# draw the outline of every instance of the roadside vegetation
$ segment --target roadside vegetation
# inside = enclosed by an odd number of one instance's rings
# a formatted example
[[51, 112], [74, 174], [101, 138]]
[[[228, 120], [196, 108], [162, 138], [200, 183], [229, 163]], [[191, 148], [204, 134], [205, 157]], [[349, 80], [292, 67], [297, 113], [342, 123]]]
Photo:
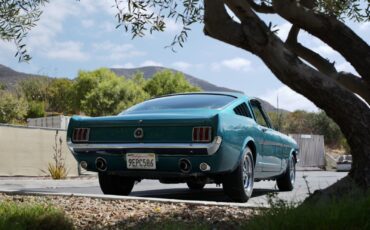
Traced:
[[72, 220], [67, 217], [63, 211], [56, 208], [50, 205], [39, 204], [35, 202], [23, 202], [22, 198], [19, 200], [4, 200], [0, 201], [0, 229], [4, 229], [21, 230], [25, 229], [32, 230], [47, 230], [51, 229], [56, 230], [66, 230], [73, 229], [73, 224]]
[[0, 103], [0, 123], [24, 124], [27, 118], [41, 117], [52, 114], [62, 114], [66, 115], [75, 114], [82, 114], [90, 116], [100, 116], [117, 114], [123, 110], [135, 104], [143, 101], [147, 99], [165, 94], [195, 91], [200, 91], [200, 88], [193, 85], [188, 82], [182, 73], [167, 71], [156, 72], [149, 80], [144, 79], [143, 74], [138, 72], [130, 78], [119, 76], [110, 70], [105, 68], [101, 68], [93, 71], [79, 71], [78, 76], [73, 80], [66, 78], [30, 77], [18, 83], [15, 88], [7, 89], [5, 85], [0, 85], [0, 95], [3, 99]]
[[350, 149], [345, 137], [344, 136], [339, 127], [332, 119], [328, 117], [324, 111], [320, 111], [316, 113], [303, 111], [301, 110], [297, 110], [291, 113], [273, 112], [269, 112], [269, 116], [274, 127], [281, 132], [288, 134], [312, 134], [323, 135], [325, 139], [325, 144], [328, 148], [335, 149], [342, 149], [344, 152], [349, 153]]

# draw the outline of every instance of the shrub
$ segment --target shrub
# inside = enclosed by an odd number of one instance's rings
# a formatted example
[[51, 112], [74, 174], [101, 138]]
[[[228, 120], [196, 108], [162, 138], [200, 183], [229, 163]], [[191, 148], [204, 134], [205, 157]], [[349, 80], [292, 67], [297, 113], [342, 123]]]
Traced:
[[45, 115], [45, 107], [43, 102], [35, 101], [30, 101], [28, 102], [29, 106], [27, 114], [27, 118], [33, 118], [44, 117]]
[[54, 151], [53, 156], [54, 162], [48, 164], [48, 168], [47, 171], [50, 176], [54, 179], [64, 179], [68, 176], [68, 171], [65, 165], [65, 157], [63, 156], [62, 149], [62, 142], [63, 144], [62, 138], [58, 136], [58, 131], [56, 131], [55, 138], [55, 142], [53, 148]]

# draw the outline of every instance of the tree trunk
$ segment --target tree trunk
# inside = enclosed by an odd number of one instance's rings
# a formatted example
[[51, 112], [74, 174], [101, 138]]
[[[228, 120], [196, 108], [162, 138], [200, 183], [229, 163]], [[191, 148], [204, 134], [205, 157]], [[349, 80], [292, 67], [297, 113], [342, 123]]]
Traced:
[[[205, 4], [205, 26], [204, 30], [206, 34], [214, 38], [230, 44], [239, 47], [260, 57], [263, 61], [279, 80], [294, 90], [302, 94], [323, 110], [339, 125], [351, 148], [353, 157], [353, 166], [349, 176], [360, 186], [365, 189], [370, 188], [370, 108], [359, 98], [355, 94], [344, 87], [334, 80], [304, 63], [273, 33], [269, 29], [243, 0], [230, 0], [226, 1], [227, 6], [234, 12], [236, 16], [240, 19], [241, 23], [235, 22], [228, 14], [225, 8], [223, 0], [204, 0]], [[366, 74], [370, 75], [369, 68]]]

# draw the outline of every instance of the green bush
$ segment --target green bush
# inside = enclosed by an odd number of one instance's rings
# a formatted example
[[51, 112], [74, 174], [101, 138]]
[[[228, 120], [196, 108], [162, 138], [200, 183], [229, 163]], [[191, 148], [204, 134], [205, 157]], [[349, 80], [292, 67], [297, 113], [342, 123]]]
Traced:
[[27, 114], [27, 118], [35, 118], [44, 117], [45, 115], [45, 107], [43, 102], [35, 101], [29, 101], [28, 104], [29, 105]]
[[196, 92], [201, 90], [197, 87], [188, 82], [184, 75], [182, 73], [165, 70], [160, 72], [155, 73], [152, 78], [147, 81], [144, 90], [148, 93], [153, 97], [159, 96], [167, 94], [187, 92]]
[[26, 115], [28, 109], [28, 105], [26, 101], [22, 98], [18, 98], [13, 94], [9, 92], [5, 91], [0, 91], [0, 123], [19, 123], [23, 122]]
[[47, 230], [51, 229], [56, 230], [66, 230], [73, 229], [73, 225], [71, 220], [65, 216], [64, 212], [50, 205], [45, 205], [34, 203], [27, 203], [11, 201], [0, 201], [0, 229], [22, 230], [24, 229], [31, 230], [35, 229], [40, 230]]

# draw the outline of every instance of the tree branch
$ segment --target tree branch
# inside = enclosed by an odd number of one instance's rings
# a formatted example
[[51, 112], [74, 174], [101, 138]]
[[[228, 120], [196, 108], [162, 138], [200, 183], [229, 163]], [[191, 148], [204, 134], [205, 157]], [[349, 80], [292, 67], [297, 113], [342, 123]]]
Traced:
[[207, 35], [224, 42], [233, 45], [237, 47], [244, 47], [249, 46], [245, 42], [244, 32], [241, 24], [234, 21], [227, 12], [225, 8], [224, 1], [222, 0], [204, 0], [205, 13], [204, 16], [204, 31], [205, 35]]
[[317, 69], [321, 72], [325, 74], [330, 76], [336, 74], [337, 72], [335, 68], [333, 63], [330, 62], [317, 53], [305, 47], [297, 41], [297, 37], [300, 30], [300, 28], [294, 25], [292, 25], [292, 26], [287, 39], [286, 42], [287, 47], [299, 56], [311, 64]]
[[317, 37], [342, 54], [345, 59], [352, 64], [352, 65], [365, 81], [370, 85], [370, 76], [369, 72], [370, 60], [370, 46], [361, 38], [343, 23], [333, 17], [321, 13], [317, 13], [311, 10], [307, 7], [302, 6], [299, 1], [281, 0], [273, 0], [272, 4], [276, 12], [281, 16], [295, 25], [307, 31]]
[[305, 60], [316, 68], [316, 69], [325, 74], [325, 75], [334, 79], [343, 86], [362, 97], [366, 102], [370, 104], [370, 91], [366, 83], [361, 78], [349, 73], [342, 72], [338, 73], [334, 65], [317, 53], [309, 49], [298, 43], [297, 39], [300, 28], [294, 25], [292, 26], [285, 44], [290, 50]]

